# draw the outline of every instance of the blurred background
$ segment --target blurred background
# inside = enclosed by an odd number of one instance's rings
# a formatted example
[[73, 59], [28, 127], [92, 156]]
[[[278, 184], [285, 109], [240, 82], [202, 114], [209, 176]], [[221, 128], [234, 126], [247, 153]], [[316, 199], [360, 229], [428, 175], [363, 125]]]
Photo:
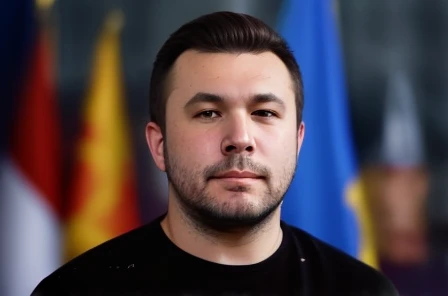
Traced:
[[[283, 0], [156, 0], [110, 1], [66, 0], [49, 1], [14, 0], [2, 3], [0, 14], [1, 103], [0, 110], [0, 295], [10, 296], [29, 295], [38, 282], [66, 261], [86, 250], [126, 231], [150, 221], [166, 211], [167, 179], [154, 165], [145, 141], [144, 129], [148, 119], [148, 89], [152, 63], [158, 50], [171, 33], [185, 22], [206, 13], [223, 10], [247, 13], [262, 19], [286, 37], [304, 68], [305, 90], [305, 115], [313, 113], [315, 123], [306, 132], [347, 140], [349, 146], [319, 145], [320, 154], [334, 153], [336, 157], [353, 149], [350, 167], [363, 197], [352, 203], [352, 223], [357, 234], [344, 233], [322, 214], [305, 221], [298, 219], [306, 215], [307, 207], [294, 208], [294, 198], [307, 205], [313, 200], [323, 200], [315, 207], [328, 213], [330, 205], [325, 200], [338, 202], [350, 209], [336, 191], [321, 198], [312, 194], [289, 192], [284, 207], [288, 207], [285, 219], [355, 256], [385, 273], [403, 295], [448, 295], [448, 2], [444, 0]], [[331, 101], [313, 97], [312, 78], [322, 87], [339, 83], [334, 93], [330, 87], [327, 96]], [[340, 112], [343, 124], [324, 123], [327, 105], [329, 114]], [[327, 164], [314, 162], [313, 171], [318, 177], [329, 173]], [[309, 69], [328, 69], [327, 75], [308, 78]], [[304, 179], [299, 171], [295, 178], [298, 187], [308, 188]], [[356, 251], [347, 245], [336, 240], [353, 240]], [[301, 152], [305, 173], [309, 153]], [[362, 243], [371, 256], [361, 256]], [[328, 54], [333, 47], [340, 54]], [[308, 101], [307, 90], [315, 101]]]

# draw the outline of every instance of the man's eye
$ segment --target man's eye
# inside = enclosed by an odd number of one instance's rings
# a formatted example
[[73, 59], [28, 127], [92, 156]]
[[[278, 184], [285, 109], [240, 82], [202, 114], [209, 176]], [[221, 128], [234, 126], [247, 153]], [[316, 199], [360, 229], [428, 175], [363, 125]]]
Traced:
[[198, 114], [197, 117], [207, 119], [211, 119], [215, 118], [219, 116], [218, 112], [210, 110], [206, 110], [208, 111], [204, 111]]
[[258, 110], [252, 113], [252, 114], [257, 116], [264, 117], [271, 117], [276, 116], [276, 113], [272, 111], [266, 110]]

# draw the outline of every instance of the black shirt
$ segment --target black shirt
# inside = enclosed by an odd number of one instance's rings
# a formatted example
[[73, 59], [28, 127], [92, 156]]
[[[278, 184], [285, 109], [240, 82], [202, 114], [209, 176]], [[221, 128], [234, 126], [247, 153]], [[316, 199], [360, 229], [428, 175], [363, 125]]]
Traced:
[[41, 282], [32, 294], [34, 296], [61, 295], [225, 295], [338, 295], [366, 296], [398, 295], [389, 281], [381, 274], [368, 266], [324, 243], [303, 231], [282, 222], [283, 240], [278, 250], [267, 259], [257, 264], [242, 266], [232, 266], [219, 264], [200, 259], [185, 252], [172, 243], [161, 228], [162, 216], [151, 223], [109, 241], [81, 255], [60, 268]]

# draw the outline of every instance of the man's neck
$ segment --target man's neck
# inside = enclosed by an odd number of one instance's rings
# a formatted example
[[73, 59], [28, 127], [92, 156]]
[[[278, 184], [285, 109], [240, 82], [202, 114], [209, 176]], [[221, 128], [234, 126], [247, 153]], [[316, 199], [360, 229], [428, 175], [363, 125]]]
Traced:
[[230, 233], [221, 233], [201, 231], [188, 216], [184, 215], [180, 209], [176, 205], [169, 205], [168, 213], [161, 223], [162, 228], [170, 240], [180, 248], [190, 254], [205, 260], [221, 264], [230, 265], [246, 265], [258, 263], [266, 259], [274, 253], [279, 247], [281, 243], [283, 235], [280, 225], [280, 209], [276, 210], [263, 225], [255, 229], [247, 229]]

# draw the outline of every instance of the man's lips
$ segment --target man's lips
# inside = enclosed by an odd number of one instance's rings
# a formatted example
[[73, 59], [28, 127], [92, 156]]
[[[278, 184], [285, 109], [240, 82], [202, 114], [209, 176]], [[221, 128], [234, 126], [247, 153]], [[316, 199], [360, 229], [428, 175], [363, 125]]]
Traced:
[[255, 173], [248, 171], [227, 171], [229, 172], [222, 173], [211, 177], [211, 179], [264, 179], [264, 176], [259, 175]]

